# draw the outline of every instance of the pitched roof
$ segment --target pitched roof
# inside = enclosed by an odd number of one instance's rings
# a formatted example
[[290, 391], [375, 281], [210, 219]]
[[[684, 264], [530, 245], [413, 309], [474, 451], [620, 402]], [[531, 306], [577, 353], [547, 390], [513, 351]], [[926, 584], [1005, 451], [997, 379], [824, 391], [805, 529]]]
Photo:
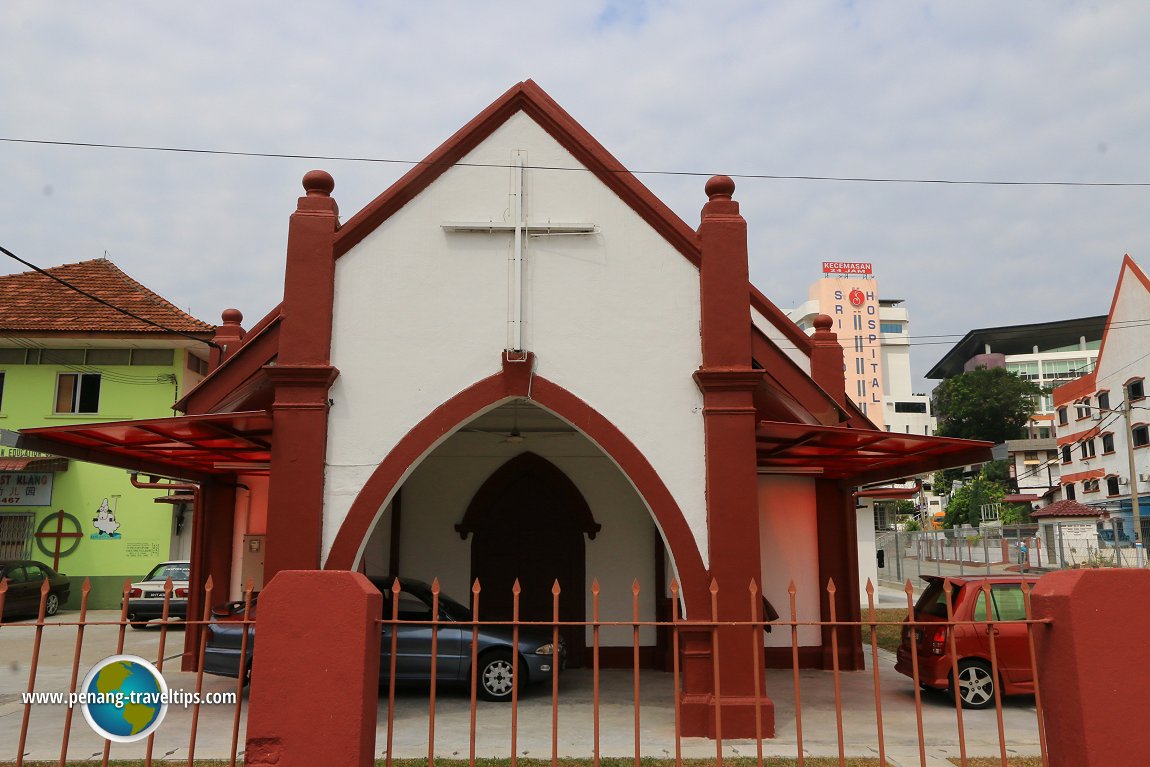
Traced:
[[215, 328], [182, 311], [165, 299], [132, 279], [108, 259], [95, 259], [44, 269], [45, 274], [33, 271], [0, 276], [0, 331], [31, 333], [99, 333], [103, 332], [160, 334], [164, 330], [116, 311], [56, 281], [61, 280], [120, 308], [124, 309], [170, 330], [208, 336]]
[[1087, 506], [1076, 501], [1067, 499], [1055, 502], [1029, 514], [1033, 518], [1058, 517], [1098, 517], [1103, 515], [1103, 509]]

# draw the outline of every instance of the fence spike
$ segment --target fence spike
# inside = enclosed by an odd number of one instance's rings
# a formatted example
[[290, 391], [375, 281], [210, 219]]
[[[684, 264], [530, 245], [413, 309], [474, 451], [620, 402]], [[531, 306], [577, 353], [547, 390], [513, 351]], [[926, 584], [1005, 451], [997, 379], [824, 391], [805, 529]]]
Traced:
[[516, 578], [512, 587], [512, 593], [517, 596], [521, 593], [521, 588], [520, 583], [518, 578]]
[[436, 595], [440, 593], [440, 585], [438, 577], [434, 577], [431, 586], [432, 595]]
[[716, 578], [712, 578], [709, 588], [710, 593], [713, 595], [718, 594], [719, 588]]
[[213, 578], [210, 574], [205, 582], [205, 588], [208, 592], [213, 588], [214, 583]]
[[81, 589], [81, 593], [85, 595], [90, 593], [91, 587], [90, 577], [86, 576]]
[[632, 587], [632, 591], [633, 595], [638, 596], [640, 592], [640, 581], [636, 578], [633, 582]]
[[46, 575], [43, 580], [40, 588], [40, 592], [42, 596], [48, 593], [50, 589], [50, 584], [49, 580]]
[[558, 579], [555, 579], [551, 590], [552, 594], [557, 597], [561, 594], [561, 588]]
[[796, 595], [797, 591], [796, 585], [793, 579], [789, 583], [787, 591], [790, 596], [793, 597]]
[[749, 593], [753, 596], [758, 593], [758, 586], [755, 579], [751, 577], [749, 584]]
[[165, 596], [170, 597], [173, 589], [173, 581], [170, 575], [166, 579], [164, 585], [164, 590]]
[[600, 585], [597, 579], [598, 578], [594, 578], [591, 588], [591, 592], [595, 595], [599, 595], [600, 591]]
[[873, 584], [869, 576], [866, 582], [865, 592], [869, 595], [873, 596], [875, 592]]
[[473, 594], [478, 595], [481, 591], [481, 586], [480, 582], [477, 577], [473, 582], [471, 590]]
[[828, 594], [833, 595], [837, 592], [837, 589], [833, 578], [829, 578], [827, 585], [826, 590]]
[[670, 586], [670, 591], [673, 597], [677, 597], [679, 592], [679, 584], [677, 579], [672, 579]]

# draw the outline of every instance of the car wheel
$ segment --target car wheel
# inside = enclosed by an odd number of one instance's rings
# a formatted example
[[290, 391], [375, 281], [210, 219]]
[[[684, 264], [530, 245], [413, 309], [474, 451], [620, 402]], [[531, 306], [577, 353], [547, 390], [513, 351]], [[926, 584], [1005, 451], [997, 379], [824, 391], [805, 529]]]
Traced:
[[963, 660], [958, 663], [958, 695], [964, 708], [973, 709], [984, 709], [994, 704], [996, 689], [995, 680], [990, 666], [983, 661], [975, 660]]
[[49, 591], [45, 604], [45, 616], [53, 616], [58, 612], [60, 603], [58, 594]]
[[[508, 701], [512, 698], [513, 684], [513, 666], [511, 652], [504, 650], [498, 650], [487, 653], [479, 659], [479, 677], [477, 687], [477, 693], [480, 698], [491, 701]], [[521, 677], [526, 672], [521, 668], [519, 672]]]
[[146, 629], [148, 624], [147, 621], [140, 620], [135, 617], [136, 616], [128, 615], [129, 624], [132, 629], [138, 630], [142, 630]]

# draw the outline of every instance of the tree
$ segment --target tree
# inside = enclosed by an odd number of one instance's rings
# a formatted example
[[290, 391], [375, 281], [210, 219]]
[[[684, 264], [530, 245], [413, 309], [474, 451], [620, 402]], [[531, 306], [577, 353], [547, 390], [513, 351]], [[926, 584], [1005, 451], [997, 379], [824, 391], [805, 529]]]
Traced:
[[1023, 428], [1035, 410], [1035, 404], [1042, 391], [1040, 387], [1015, 375], [1004, 368], [986, 368], [982, 367], [947, 379], [937, 386], [933, 395], [934, 410], [939, 424], [937, 433], [942, 436], [984, 440], [999, 443], [1022, 436]]
[[1007, 492], [1004, 485], [980, 475], [968, 483], [957, 488], [950, 498], [946, 508], [943, 525], [947, 528], [952, 528], [962, 524], [967, 524], [977, 527], [981, 522], [981, 507], [986, 504], [999, 503]]

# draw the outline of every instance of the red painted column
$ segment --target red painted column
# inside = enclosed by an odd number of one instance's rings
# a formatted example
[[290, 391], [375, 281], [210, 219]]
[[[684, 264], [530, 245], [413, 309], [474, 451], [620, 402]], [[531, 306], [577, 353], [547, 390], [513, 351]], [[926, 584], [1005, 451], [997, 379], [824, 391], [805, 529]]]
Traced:
[[1138, 736], [1138, 723], [1150, 719], [1150, 668], [1145, 661], [1146, 636], [1150, 635], [1150, 614], [1142, 607], [1150, 603], [1150, 571], [1139, 569], [1064, 570], [1042, 576], [1032, 593], [1033, 618], [1050, 620], [1050, 625], [1035, 625], [1033, 635], [1048, 749], [1051, 767], [1100, 767], [1146, 764], [1146, 742]]
[[[259, 651], [253, 664], [246, 737], [245, 766], [310, 767], [321, 765], [372, 766], [374, 753], [379, 677], [381, 595], [361, 573], [342, 571], [284, 571], [279, 572], [261, 593], [256, 624]], [[322, 605], [322, 619], [308, 619], [301, 610], [301, 605]]]
[[210, 352], [209, 369], [213, 370], [234, 353], [240, 345], [245, 335], [242, 325], [243, 315], [238, 309], [224, 309], [221, 316], [222, 324], [216, 327], [215, 334], [213, 340], [217, 346], [212, 348]]
[[[830, 329], [834, 326], [832, 318], [824, 314], [819, 314], [814, 319], [815, 331], [812, 336], [812, 349], [810, 355], [811, 377], [841, 408], [846, 406], [844, 353], [835, 333]], [[842, 419], [842, 412], [833, 410], [814, 414], [823, 425], [838, 425]]]
[[[707, 182], [708, 201], [703, 208], [699, 235], [702, 253], [700, 273], [702, 365], [694, 377], [703, 394], [706, 459], [706, 493], [710, 574], [718, 585], [717, 612], [719, 621], [749, 621], [749, 583], [761, 579], [755, 427], [757, 419], [752, 397], [764, 373], [751, 367], [751, 324], [746, 225], [733, 199], [734, 181], [718, 175]], [[751, 634], [746, 627], [724, 627], [717, 630], [719, 695], [716, 699], [710, 636], [690, 636], [686, 642], [683, 704], [684, 734], [716, 736], [714, 704], [721, 706], [722, 737], [755, 736], [756, 696]], [[773, 707], [760, 686], [763, 734], [773, 735]], [[688, 604], [688, 620], [711, 619], [710, 604]]]
[[[209, 576], [213, 582], [212, 602], [218, 604], [229, 600], [233, 528], [235, 505], [235, 488], [227, 484], [211, 482], [201, 484], [192, 518], [192, 544], [189, 588], [188, 619], [202, 620], [205, 597], [204, 587]], [[186, 672], [196, 670], [200, 639], [201, 625], [189, 624], [186, 629], [181, 668]]]
[[[833, 597], [836, 623], [860, 620], [858, 561], [855, 502], [851, 488], [836, 480], [818, 479], [816, 483], [816, 518], [818, 534], [818, 557], [821, 619], [830, 621], [832, 596], [827, 590], [828, 583], [833, 581], [835, 588]], [[865, 668], [865, 655], [863, 651], [861, 626], [839, 626], [835, 631], [827, 626], [822, 627], [821, 668], [833, 669], [833, 648], [837, 645], [839, 668], [843, 670], [860, 670]]]
[[338, 207], [330, 195], [335, 183], [325, 171], [309, 171], [302, 181], [307, 194], [299, 199], [297, 210], [290, 218], [284, 296], [282, 307], [279, 353], [275, 364], [264, 368], [274, 385], [273, 430], [265, 568], [267, 578], [285, 569], [319, 569], [320, 557], [329, 388], [339, 372], [330, 363], [335, 267], [333, 237], [338, 228]]

